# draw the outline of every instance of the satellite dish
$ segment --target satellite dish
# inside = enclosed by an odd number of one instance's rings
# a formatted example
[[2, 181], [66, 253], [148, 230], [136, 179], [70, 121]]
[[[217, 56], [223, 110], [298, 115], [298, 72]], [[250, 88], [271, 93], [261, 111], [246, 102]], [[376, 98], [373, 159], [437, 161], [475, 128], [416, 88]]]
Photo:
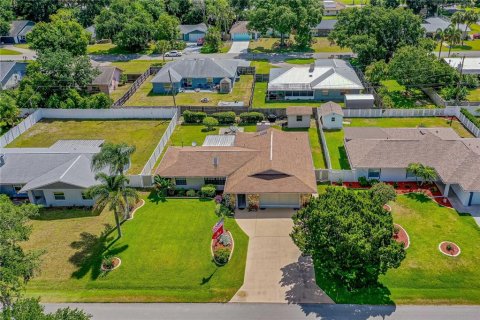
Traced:
[[194, 140], [192, 143], [193, 148], [194, 147], [198, 145], [197, 144]]

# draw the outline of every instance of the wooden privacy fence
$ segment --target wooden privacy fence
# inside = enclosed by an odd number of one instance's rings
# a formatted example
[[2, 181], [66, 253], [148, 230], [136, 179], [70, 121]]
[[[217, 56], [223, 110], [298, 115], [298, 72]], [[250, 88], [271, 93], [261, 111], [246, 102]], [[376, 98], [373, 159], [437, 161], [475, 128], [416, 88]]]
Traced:
[[160, 67], [153, 67], [151, 66], [142, 74], [136, 79], [132, 85], [123, 96], [118, 99], [112, 106], [113, 108], [117, 108], [123, 106], [128, 100], [138, 89], [144, 82], [149, 76], [154, 75], [162, 68]]

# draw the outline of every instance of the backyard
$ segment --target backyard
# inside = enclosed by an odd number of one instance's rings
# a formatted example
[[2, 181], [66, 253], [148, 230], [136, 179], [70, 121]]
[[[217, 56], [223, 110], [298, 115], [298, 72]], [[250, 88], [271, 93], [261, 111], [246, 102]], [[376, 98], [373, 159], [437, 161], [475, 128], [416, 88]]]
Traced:
[[[29, 282], [27, 289], [28, 296], [40, 296], [44, 302], [220, 302], [227, 302], [243, 283], [248, 238], [238, 226], [234, 219], [229, 218], [225, 220], [226, 229], [231, 231], [235, 244], [232, 260], [225, 266], [219, 267], [213, 262], [210, 251], [211, 229], [218, 219], [214, 212], [215, 204], [212, 200], [186, 199], [167, 199], [164, 203], [154, 196], [143, 194], [146, 205], [136, 212], [133, 220], [127, 221], [122, 225], [123, 237], [116, 241], [116, 231], [102, 233], [106, 224], [113, 225], [113, 214], [107, 211], [95, 216], [88, 211], [76, 210], [43, 210], [41, 216], [32, 221], [33, 231], [31, 238], [26, 245], [27, 249], [46, 249], [47, 253], [43, 256], [42, 273]], [[106, 274], [100, 272], [101, 256], [104, 252], [119, 257], [122, 262], [119, 268]]]
[[285, 48], [279, 48], [280, 38], [262, 38], [255, 40], [250, 41], [249, 52], [254, 53], [269, 53], [292, 52], [315, 52], [322, 53], [320, 52], [329, 53], [327, 52], [344, 53], [351, 52], [351, 50], [347, 48], [341, 48], [337, 45], [333, 44], [325, 37], [315, 37], [311, 47], [307, 48], [299, 48], [294, 46]]
[[[398, 196], [397, 201], [391, 204], [394, 222], [400, 224], [408, 233], [411, 243], [407, 251], [407, 256], [399, 268], [389, 270], [386, 275], [380, 277], [380, 283], [376, 286], [354, 292], [350, 292], [336, 283], [334, 279], [326, 279], [322, 274], [322, 270], [316, 267], [317, 283], [336, 303], [394, 304], [480, 304], [480, 279], [478, 275], [478, 266], [480, 259], [478, 252], [478, 244], [480, 240], [480, 230], [474, 219], [470, 215], [458, 213], [454, 210], [442, 207], [422, 194], [409, 194]], [[455, 243], [461, 247], [461, 254], [457, 257], [450, 257], [441, 253], [438, 248], [440, 242], [449, 240]]]
[[[386, 128], [413, 127], [449, 127], [451, 121], [451, 127], [462, 137], [473, 137], [472, 135], [458, 120], [454, 119], [452, 122], [450, 118], [434, 117], [429, 117], [427, 118], [358, 118], [344, 119], [344, 126], [355, 127], [382, 127]], [[324, 131], [333, 169], [350, 169], [350, 167], [344, 146], [344, 135], [343, 130], [336, 130], [332, 131]]]
[[[196, 106], [216, 106], [221, 101], [227, 101], [231, 102], [236, 101], [243, 101], [245, 106], [249, 104], [251, 93], [251, 89], [253, 85], [253, 76], [249, 75], [242, 75], [234, 85], [233, 90], [227, 94], [204, 92], [198, 92], [178, 93], [175, 97], [177, 105]], [[125, 106], [174, 106], [172, 95], [156, 94], [152, 92], [153, 84], [150, 82], [154, 77], [149, 77], [136, 92], [126, 103]], [[204, 98], [208, 98], [209, 102], [204, 103], [200, 101]]]
[[163, 61], [155, 60], [128, 60], [130, 61], [126, 61], [112, 62], [111, 65], [119, 68], [122, 69], [125, 74], [142, 74], [151, 66], [161, 66], [165, 63]]
[[436, 108], [435, 104], [429, 99], [427, 95], [423, 93], [423, 91], [419, 89], [411, 88], [408, 91], [405, 86], [400, 85], [396, 80], [387, 80], [381, 82], [381, 86], [378, 90], [379, 94], [382, 98], [385, 108], [400, 108], [404, 109], [419, 108]]
[[130, 145], [136, 145], [136, 150], [132, 157], [132, 162], [128, 173], [135, 174], [140, 173], [162, 136], [168, 125], [169, 120], [53, 120], [44, 119], [36, 124], [8, 145], [8, 147], [48, 147], [60, 139], [103, 139], [109, 142], [118, 143], [124, 142]]

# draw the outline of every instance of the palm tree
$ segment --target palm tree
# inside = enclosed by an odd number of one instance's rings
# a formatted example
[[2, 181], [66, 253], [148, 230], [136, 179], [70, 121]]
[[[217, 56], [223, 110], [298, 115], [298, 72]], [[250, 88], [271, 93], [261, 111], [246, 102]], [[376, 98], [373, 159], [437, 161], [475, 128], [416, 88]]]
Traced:
[[164, 197], [169, 193], [175, 190], [175, 185], [172, 180], [173, 179], [164, 178], [158, 175], [157, 174], [154, 178], [154, 186], [158, 196], [160, 197]]
[[432, 183], [437, 179], [437, 175], [436, 170], [432, 167], [421, 165], [420, 172], [419, 170], [419, 175], [422, 179], [422, 184], [421, 182], [422, 186], [425, 182]]
[[459, 29], [459, 25], [465, 21], [465, 13], [461, 11], [457, 11], [452, 15], [451, 20], [452, 25], [456, 25], [456, 28]]
[[139, 195], [135, 189], [126, 187], [128, 183], [128, 178], [121, 174], [119, 175], [108, 175], [102, 172], [96, 175], [94, 178], [102, 183], [91, 187], [86, 190], [87, 195], [95, 199], [94, 210], [101, 210], [108, 206], [109, 210], [113, 211], [115, 218], [116, 226], [118, 233], [118, 238], [122, 238], [119, 213], [128, 209], [128, 203], [125, 199], [130, 199], [138, 201]]
[[92, 168], [96, 171], [100, 171], [107, 168], [111, 174], [123, 174], [124, 170], [127, 168], [130, 163], [130, 159], [131, 155], [135, 152], [136, 148], [135, 146], [130, 146], [125, 143], [116, 144], [110, 143], [103, 144], [99, 153], [94, 155], [92, 159]]
[[459, 43], [460, 43], [462, 36], [462, 32], [458, 29], [452, 26], [449, 26], [445, 31], [446, 39], [449, 43], [449, 48], [448, 57], [450, 57], [452, 47]]
[[[470, 11], [466, 11], [464, 14], [464, 19], [465, 27], [464, 34], [467, 34], [467, 30], [469, 26], [475, 23], [479, 20], [479, 14], [472, 10]], [[463, 41], [466, 38], [462, 37], [462, 44], [462, 46], [464, 42]]]
[[418, 163], [410, 163], [407, 168], [407, 172], [412, 174], [415, 175], [415, 179], [417, 184], [418, 184], [418, 178], [420, 170], [421, 170], [422, 164]]
[[435, 36], [435, 40], [439, 41], [440, 45], [440, 47], [438, 57], [440, 59], [443, 46], [443, 44], [446, 39], [446, 35], [445, 31], [440, 28], [436, 30]]

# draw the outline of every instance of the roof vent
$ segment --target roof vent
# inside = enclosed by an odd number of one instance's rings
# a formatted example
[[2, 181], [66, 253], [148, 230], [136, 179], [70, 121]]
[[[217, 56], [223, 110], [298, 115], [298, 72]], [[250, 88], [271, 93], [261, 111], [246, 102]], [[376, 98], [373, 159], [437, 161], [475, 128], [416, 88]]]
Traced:
[[5, 163], [5, 156], [4, 154], [0, 154], [0, 167], [2, 167]]
[[213, 160], [213, 165], [216, 167], [218, 167], [219, 163], [219, 158], [218, 157], [214, 157]]
[[309, 73], [313, 73], [313, 72], [315, 68], [315, 63], [311, 63], [313, 64], [310, 64], [309, 71]]

